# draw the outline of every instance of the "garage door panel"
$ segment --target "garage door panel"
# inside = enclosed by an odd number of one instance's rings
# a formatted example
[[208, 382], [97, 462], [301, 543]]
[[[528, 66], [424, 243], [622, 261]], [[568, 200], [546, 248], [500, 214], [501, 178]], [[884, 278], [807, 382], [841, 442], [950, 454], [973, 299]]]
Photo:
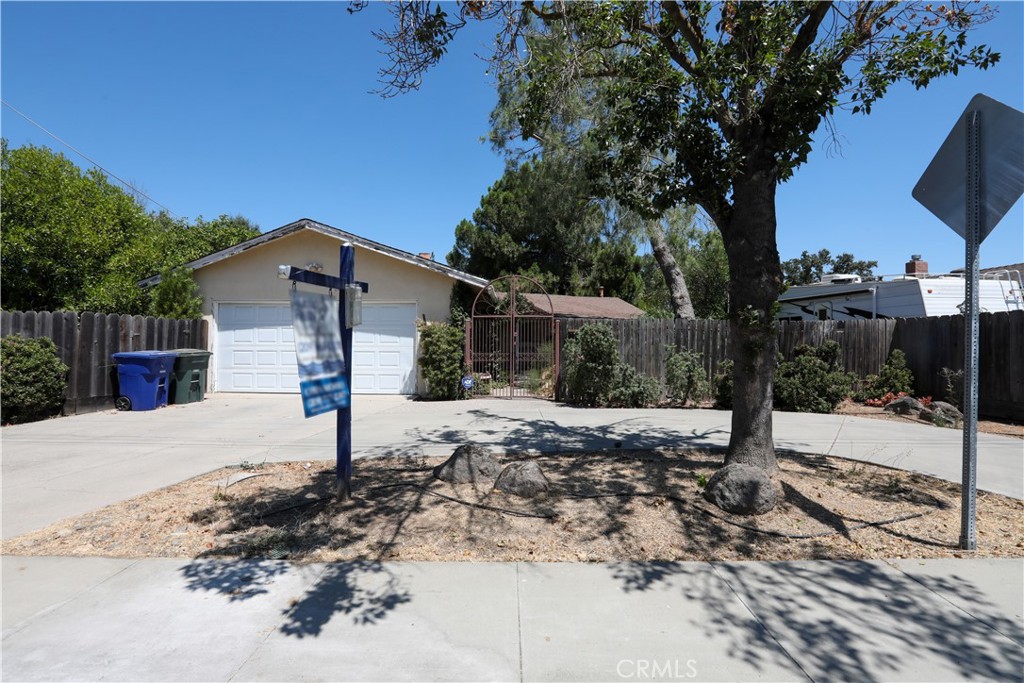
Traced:
[[[217, 391], [274, 392], [298, 392], [298, 382], [290, 306], [286, 304], [219, 304], [217, 321], [218, 331], [214, 362], [217, 367]], [[414, 351], [416, 308], [415, 304], [363, 304], [363, 325], [353, 329], [353, 393], [415, 393]]]

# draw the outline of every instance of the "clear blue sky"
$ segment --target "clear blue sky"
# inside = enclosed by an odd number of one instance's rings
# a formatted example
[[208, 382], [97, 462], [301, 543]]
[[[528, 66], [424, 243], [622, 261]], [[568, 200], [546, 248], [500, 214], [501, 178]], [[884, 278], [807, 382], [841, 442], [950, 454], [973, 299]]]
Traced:
[[[474, 56], [487, 52], [488, 31], [478, 27], [458, 41], [440, 67], [429, 74], [421, 91], [388, 100], [372, 94], [383, 57], [370, 31], [391, 25], [381, 5], [351, 16], [345, 3], [65, 3], [4, 1], [0, 6], [3, 98], [115, 174], [130, 181], [177, 214], [189, 217], [242, 213], [267, 231], [305, 216], [411, 252], [432, 251], [442, 260], [452, 246], [455, 224], [472, 214], [486, 190], [501, 174], [504, 162], [483, 141], [495, 96], [483, 62]], [[966, 71], [920, 92], [906, 85], [895, 86], [869, 117], [840, 114], [835, 121], [841, 152], [829, 154], [822, 134], [809, 163], [778, 191], [779, 247], [783, 259], [824, 248], [879, 261], [879, 273], [900, 272], [911, 253], [921, 253], [935, 272], [964, 266], [963, 240], [912, 199], [910, 191], [971, 97], [979, 92], [1024, 110], [1024, 4], [996, 3], [1000, 15], [976, 35], [1004, 55], [1000, 64], [986, 72]], [[1024, 261], [1024, 219], [1020, 201], [982, 245], [982, 267]], [[88, 163], [4, 107], [1, 131], [13, 147], [29, 143], [57, 148], [84, 168]]]

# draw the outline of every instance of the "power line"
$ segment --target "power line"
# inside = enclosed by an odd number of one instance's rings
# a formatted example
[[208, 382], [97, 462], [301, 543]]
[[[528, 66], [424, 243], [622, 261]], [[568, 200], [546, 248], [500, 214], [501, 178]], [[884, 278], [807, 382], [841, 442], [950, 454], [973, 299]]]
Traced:
[[108, 170], [98, 163], [35, 121], [6, 101], [1, 99], [0, 102], [30, 123], [86, 160], [91, 164], [101, 170], [107, 175], [113, 178], [135, 193], [144, 197], [149, 201], [163, 209], [176, 218], [182, 218], [180, 216], [168, 208], [134, 186]]

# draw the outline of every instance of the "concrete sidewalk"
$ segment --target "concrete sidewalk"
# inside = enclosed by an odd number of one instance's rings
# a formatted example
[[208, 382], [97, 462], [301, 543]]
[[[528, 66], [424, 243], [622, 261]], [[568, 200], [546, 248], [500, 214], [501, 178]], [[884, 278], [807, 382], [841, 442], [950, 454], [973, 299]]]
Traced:
[[[145, 412], [103, 412], [2, 428], [2, 535], [4, 539], [222, 467], [252, 462], [335, 458], [336, 421], [333, 414], [304, 420], [297, 397], [289, 395], [212, 394], [206, 401]], [[457, 402], [417, 402], [403, 397], [357, 396], [353, 406], [353, 450], [356, 457], [380, 455], [449, 455], [456, 446], [470, 441], [502, 449], [534, 449], [543, 451], [674, 446], [724, 446], [728, 444], [731, 415], [725, 410], [675, 410], [585, 409], [532, 399], [481, 399]], [[844, 416], [774, 413], [774, 435], [778, 448], [840, 456], [934, 475], [955, 482], [961, 481], [962, 432], [925, 425]], [[978, 488], [1024, 499], [1024, 441], [980, 433]]]
[[1024, 625], [1021, 614], [1024, 559], [858, 562], [599, 564], [376, 563], [364, 562], [298, 566], [282, 562], [3, 557], [3, 680], [222, 681], [390, 681], [394, 680], [601, 681], [674, 680], [713, 681], [889, 681], [1024, 680]]

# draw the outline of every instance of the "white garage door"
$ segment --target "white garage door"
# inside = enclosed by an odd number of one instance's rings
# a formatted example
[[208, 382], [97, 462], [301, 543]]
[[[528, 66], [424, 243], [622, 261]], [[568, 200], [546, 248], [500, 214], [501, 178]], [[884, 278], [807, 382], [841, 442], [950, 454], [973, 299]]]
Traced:
[[[298, 393], [298, 378], [291, 324], [290, 306], [286, 304], [221, 304], [218, 308], [216, 359], [217, 391]], [[414, 349], [416, 308], [414, 304], [363, 304], [363, 325], [355, 328], [353, 338], [353, 394], [415, 394]]]

